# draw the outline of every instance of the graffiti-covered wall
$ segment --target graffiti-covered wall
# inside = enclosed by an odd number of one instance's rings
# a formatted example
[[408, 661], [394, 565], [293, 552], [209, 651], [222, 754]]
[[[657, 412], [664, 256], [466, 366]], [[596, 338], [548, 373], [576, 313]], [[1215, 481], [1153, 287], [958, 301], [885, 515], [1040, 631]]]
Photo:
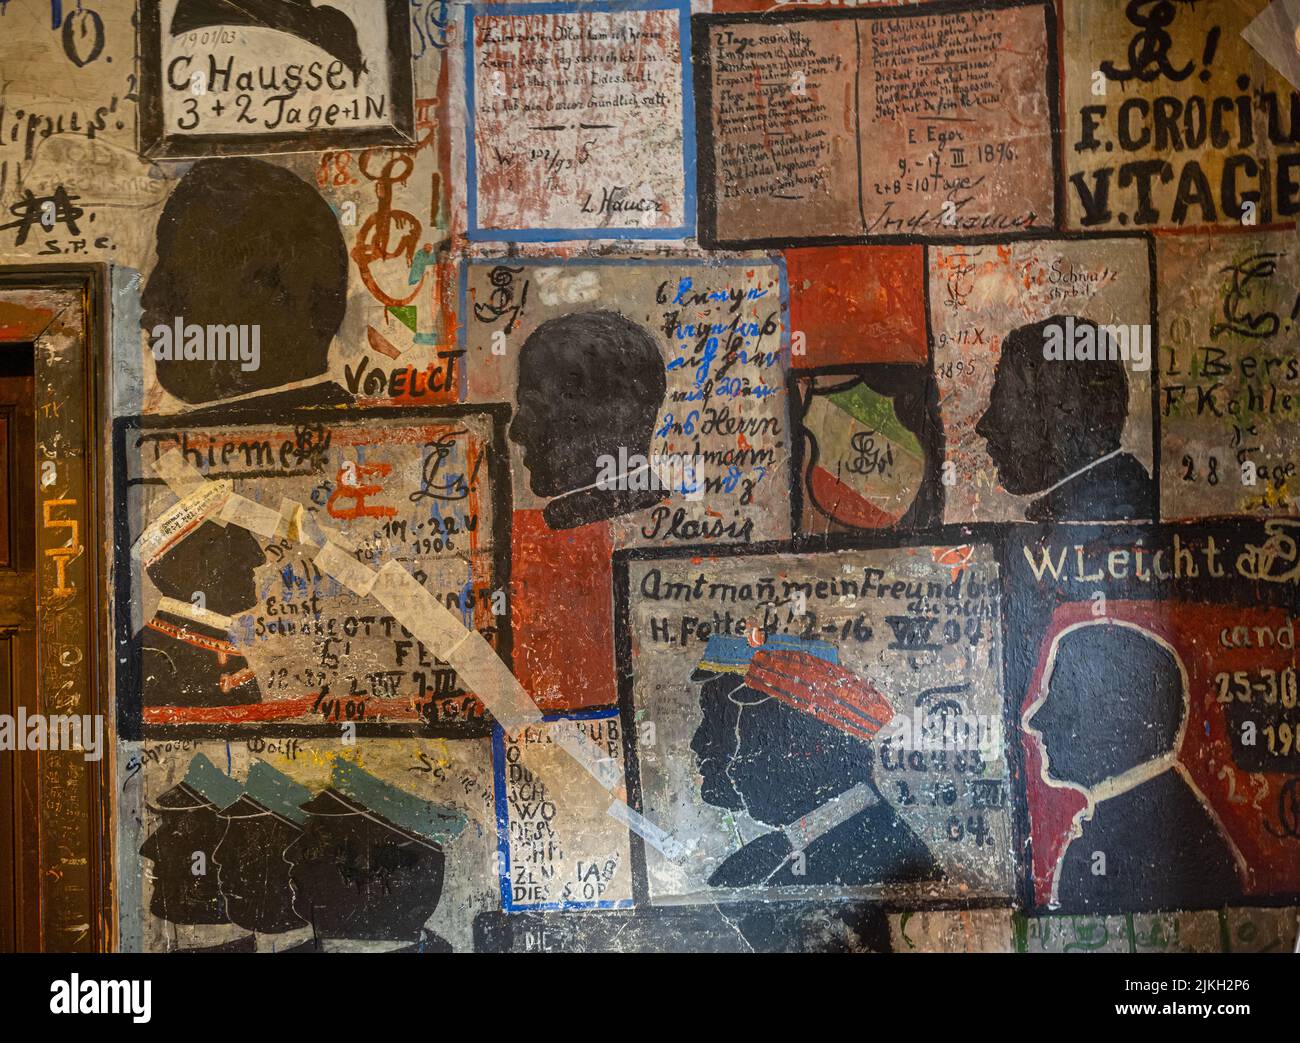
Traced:
[[0, 0], [0, 255], [5, 263], [104, 262], [110, 270], [110, 482], [117, 945], [130, 951], [815, 950], [1290, 950], [1300, 901], [1300, 751], [1296, 635], [1300, 622], [1300, 242], [1300, 5], [1289, 0], [967, 0], [930, 2], [283, 0]]

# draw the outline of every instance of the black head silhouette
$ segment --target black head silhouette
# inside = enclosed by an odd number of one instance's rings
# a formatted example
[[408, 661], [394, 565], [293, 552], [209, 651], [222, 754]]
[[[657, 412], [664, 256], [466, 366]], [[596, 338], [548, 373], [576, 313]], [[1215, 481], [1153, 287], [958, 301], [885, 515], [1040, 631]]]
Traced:
[[293, 895], [289, 880], [290, 864], [283, 855], [288, 847], [302, 835], [302, 825], [308, 816], [297, 806], [311, 797], [310, 792], [260, 760], [251, 767], [244, 794], [219, 813], [227, 826], [214, 854], [219, 883], [231, 922], [254, 932], [279, 933], [305, 925], [292, 908]]
[[726, 809], [747, 811], [755, 819], [778, 827], [790, 824], [860, 782], [873, 785], [873, 756], [870, 745], [743, 684], [742, 677], [728, 673], [711, 677], [700, 685], [701, 722], [690, 743], [702, 777], [701, 794], [706, 802]]
[[1069, 631], [1058, 639], [1047, 684], [1047, 696], [1027, 722], [1042, 736], [1050, 777], [1088, 788], [1175, 749], [1188, 709], [1184, 677], [1175, 654], [1148, 634], [1128, 626], [1100, 622]]
[[436, 908], [441, 895], [445, 861], [442, 846], [393, 824], [337, 790], [328, 789], [301, 806], [309, 815], [304, 833], [284, 853], [292, 865], [290, 878], [294, 894], [293, 909], [323, 937], [355, 939], [414, 939]]
[[154, 615], [138, 634], [133, 647], [138, 663], [141, 695], [144, 705], [189, 707], [233, 705], [260, 702], [260, 689], [254, 671], [230, 639], [231, 621], [224, 617], [245, 611], [258, 603], [255, 571], [264, 561], [263, 549], [251, 533], [236, 524], [222, 525], [207, 519], [224, 501], [219, 495], [206, 503], [205, 514], [173, 533], [176, 512], [186, 510], [184, 500], [154, 520], [141, 539], [145, 571], [162, 596]]
[[304, 922], [293, 910], [289, 876], [290, 867], [283, 853], [303, 832], [294, 824], [273, 814], [245, 795], [220, 813], [227, 827], [214, 853], [221, 888], [230, 921], [249, 930], [266, 933], [277, 933], [303, 926]]
[[238, 796], [240, 786], [199, 754], [191, 762], [184, 780], [162, 794], [149, 809], [158, 819], [158, 825], [139, 849], [142, 856], [152, 862], [150, 911], [154, 916], [177, 924], [222, 924], [230, 922], [213, 858], [227, 826], [218, 809]]
[[1089, 809], [1066, 844], [1056, 871], [1056, 900], [1063, 911], [1107, 912], [1216, 907], [1235, 900], [1243, 888], [1239, 860], [1228, 837], [1178, 761], [1178, 748], [1188, 714], [1187, 682], [1176, 654], [1146, 631], [1112, 623], [1095, 623], [1064, 632], [1056, 642], [1045, 698], [1026, 723], [1041, 735], [1048, 776], [1089, 790]]
[[288, 170], [253, 158], [201, 160], [180, 180], [164, 207], [156, 232], [157, 262], [142, 295], [142, 326], [152, 339], [158, 326], [174, 326], [177, 320], [203, 328], [260, 327], [260, 360], [256, 368], [245, 369], [239, 361], [173, 358], [154, 361], [159, 383], [171, 394], [191, 405], [274, 387], [320, 375], [328, 366], [328, 348], [346, 313], [347, 253], [336, 217], [317, 191]]
[[545, 511], [552, 528], [565, 528], [621, 514], [658, 501], [664, 493], [630, 493], [592, 488], [601, 474], [600, 458], [639, 455], [648, 458], [654, 424], [667, 389], [664, 362], [653, 336], [640, 325], [613, 311], [589, 311], [542, 322], [525, 340], [519, 360], [516, 414], [510, 428], [510, 438], [521, 446], [532, 490], [540, 496], [557, 497], [580, 491], [572, 501], [555, 501]]
[[237, 614], [254, 606], [258, 599], [255, 583], [255, 570], [266, 561], [263, 549], [252, 533], [238, 525], [220, 525], [212, 521], [205, 521], [146, 568], [146, 574], [163, 595], [184, 602], [192, 602], [194, 592], [202, 592], [203, 608], [225, 615]]
[[1026, 511], [1031, 520], [1062, 518], [1085, 520], [1150, 517], [1150, 480], [1143, 466], [1129, 454], [1121, 454], [1058, 489], [1053, 487], [1120, 449], [1129, 407], [1129, 383], [1123, 360], [1107, 358], [1071, 360], [1046, 358], [1044, 348], [1050, 328], [1082, 330], [1089, 326], [1094, 343], [1109, 353], [1110, 337], [1102, 328], [1086, 320], [1058, 315], [1011, 331], [1003, 343], [988, 407], [976, 426], [1006, 491], [1018, 495], [1049, 492]]
[[468, 820], [460, 811], [421, 799], [363, 771], [351, 761], [339, 760], [333, 765], [330, 787], [300, 807], [308, 815], [303, 836], [288, 847], [295, 912], [313, 926], [319, 938], [414, 941], [440, 902], [445, 862], [444, 847], [462, 831]]
[[[893, 716], [888, 700], [868, 681], [839, 664], [837, 649], [825, 642], [772, 633], [759, 650], [747, 639], [713, 635], [693, 679], [701, 684], [701, 718], [691, 744], [700, 768], [702, 799], [777, 828], [750, 841], [728, 856], [708, 878], [712, 886], [738, 887], [762, 884], [873, 884], [938, 878], [942, 873], [924, 842], [896, 815], [874, 784], [872, 740]], [[841, 817], [822, 832], [807, 839], [797, 858], [789, 828], [833, 804]]]

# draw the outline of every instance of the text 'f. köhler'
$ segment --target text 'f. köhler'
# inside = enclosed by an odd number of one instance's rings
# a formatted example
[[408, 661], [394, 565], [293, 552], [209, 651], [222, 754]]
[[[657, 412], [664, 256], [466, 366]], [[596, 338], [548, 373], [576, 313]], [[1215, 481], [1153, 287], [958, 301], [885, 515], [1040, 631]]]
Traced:
[[155, 361], [238, 361], [242, 371], [256, 371], [260, 365], [260, 325], [185, 324], [184, 319], [178, 316], [171, 325], [160, 323], [151, 330], [151, 351]]
[[1095, 324], [1086, 320], [1075, 321], [1074, 316], [1066, 316], [1063, 324], [1053, 322], [1044, 328], [1043, 358], [1050, 361], [1123, 361], [1139, 372], [1148, 370], [1151, 363], [1151, 326], [1142, 324]]

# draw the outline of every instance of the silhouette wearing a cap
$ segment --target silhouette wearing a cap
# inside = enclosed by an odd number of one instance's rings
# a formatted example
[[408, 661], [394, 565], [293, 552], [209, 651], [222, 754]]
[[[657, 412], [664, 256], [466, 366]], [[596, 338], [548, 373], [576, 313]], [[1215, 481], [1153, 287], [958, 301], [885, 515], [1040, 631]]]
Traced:
[[[237, 525], [204, 520], [146, 567], [146, 573], [163, 596], [157, 611], [136, 637], [135, 651], [139, 657], [142, 703], [146, 706], [204, 707], [248, 704], [262, 701], [258, 680], [243, 655], [230, 640], [231, 616], [257, 604], [254, 570], [266, 561], [263, 549], [251, 533]], [[203, 609], [191, 603], [194, 592], [203, 593]]]
[[308, 816], [303, 835], [290, 845], [284, 855], [292, 865], [290, 880], [294, 895], [293, 908], [304, 921], [311, 923], [318, 940], [345, 940], [406, 942], [403, 951], [449, 950], [448, 943], [423, 926], [439, 905], [445, 866], [444, 846], [464, 829], [466, 818], [457, 812], [419, 799], [359, 770], [352, 762], [340, 761], [335, 764], [330, 787], [301, 806]]
[[[721, 863], [708, 880], [715, 887], [826, 885], [857, 886], [941, 879], [943, 874], [926, 845], [882, 797], [873, 780], [874, 754], [868, 738], [888, 721], [884, 700], [865, 682], [838, 665], [838, 652], [827, 643], [773, 635], [759, 651], [744, 638], [712, 637], [693, 680], [700, 682], [702, 719], [690, 745], [699, 765], [702, 799], [717, 807], [743, 812], [776, 829], [745, 844]], [[800, 859], [786, 828], [849, 792], [857, 794], [861, 808], [807, 844]]]
[[[998, 469], [1001, 486], [1014, 495], [1038, 495], [1024, 511], [1028, 520], [1121, 520], [1153, 517], [1153, 487], [1146, 469], [1135, 457], [1120, 448], [1129, 408], [1128, 378], [1122, 360], [1051, 360], [1043, 357], [1047, 327], [1066, 328], [1066, 316], [1054, 317], [1015, 329], [1004, 339], [988, 407], [976, 426], [976, 433], [987, 441], [987, 453]], [[1099, 353], [1110, 340], [1099, 328], [1081, 319], [1074, 319], [1074, 328], [1092, 325]]]
[[[150, 337], [158, 325], [171, 327], [180, 318], [188, 326], [260, 326], [260, 365], [247, 371], [238, 360], [163, 359], [153, 362], [159, 384], [185, 403], [198, 404], [276, 388], [322, 375], [327, 369], [329, 347], [346, 313], [348, 255], [336, 216], [316, 190], [287, 169], [248, 157], [198, 161], [181, 179], [166, 202], [156, 230], [156, 263], [142, 295], [142, 328]], [[328, 381], [239, 402], [241, 407], [279, 410], [304, 405], [341, 405], [355, 401], [338, 383]], [[186, 414], [195, 423], [211, 416], [206, 410]]]
[[324, 4], [314, 4], [307, 0], [179, 0], [169, 28], [170, 35], [179, 36], [200, 29], [218, 26], [260, 27], [280, 31], [312, 44], [343, 63], [353, 73], [354, 87], [365, 68], [355, 25], [342, 11]]
[[667, 389], [664, 362], [653, 336], [639, 324], [611, 310], [575, 313], [541, 323], [525, 340], [518, 364], [517, 408], [508, 436], [521, 446], [533, 493], [553, 498], [542, 511], [551, 529], [566, 529], [644, 509], [666, 498], [666, 490], [598, 489], [602, 455], [617, 459], [640, 455], [648, 461], [654, 426]]
[[218, 882], [230, 921], [258, 934], [278, 934], [307, 926], [295, 912], [285, 851], [302, 833], [307, 814], [298, 806], [311, 799], [311, 792], [260, 760], [252, 765], [242, 795], [219, 812], [227, 827], [212, 856], [217, 869]]
[[1241, 896], [1240, 858], [1177, 757], [1188, 716], [1188, 691], [1183, 665], [1172, 650], [1148, 632], [1131, 625], [1096, 623], [1068, 629], [1057, 636], [1045, 685], [1046, 695], [1027, 712], [1026, 727], [1040, 736], [1046, 780], [1083, 790], [1089, 801], [1056, 869], [1053, 905], [1070, 912], [1140, 911], [1215, 907]]
[[192, 759], [184, 780], [163, 793], [148, 810], [159, 818], [158, 825], [140, 847], [140, 854], [152, 862], [150, 911], [154, 916], [174, 924], [193, 925], [227, 924], [231, 922], [214, 865], [214, 853], [227, 827], [218, 810], [236, 800], [241, 786], [218, 769], [201, 753]]

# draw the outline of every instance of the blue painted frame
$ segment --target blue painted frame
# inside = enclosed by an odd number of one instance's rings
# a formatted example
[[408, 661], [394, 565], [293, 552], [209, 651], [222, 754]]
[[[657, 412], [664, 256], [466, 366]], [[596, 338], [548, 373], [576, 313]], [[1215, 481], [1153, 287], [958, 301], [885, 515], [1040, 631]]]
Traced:
[[[634, 899], [552, 902], [516, 905], [512, 898], [509, 829], [509, 812], [505, 781], [506, 758], [503, 731], [499, 724], [494, 723], [492, 733], [494, 792], [498, 847], [499, 883], [503, 911], [552, 911], [582, 909], [611, 909], [634, 908]], [[617, 706], [613, 708], [581, 711], [564, 714], [545, 715], [542, 720], [546, 723], [568, 720], [619, 720], [620, 712]]]

